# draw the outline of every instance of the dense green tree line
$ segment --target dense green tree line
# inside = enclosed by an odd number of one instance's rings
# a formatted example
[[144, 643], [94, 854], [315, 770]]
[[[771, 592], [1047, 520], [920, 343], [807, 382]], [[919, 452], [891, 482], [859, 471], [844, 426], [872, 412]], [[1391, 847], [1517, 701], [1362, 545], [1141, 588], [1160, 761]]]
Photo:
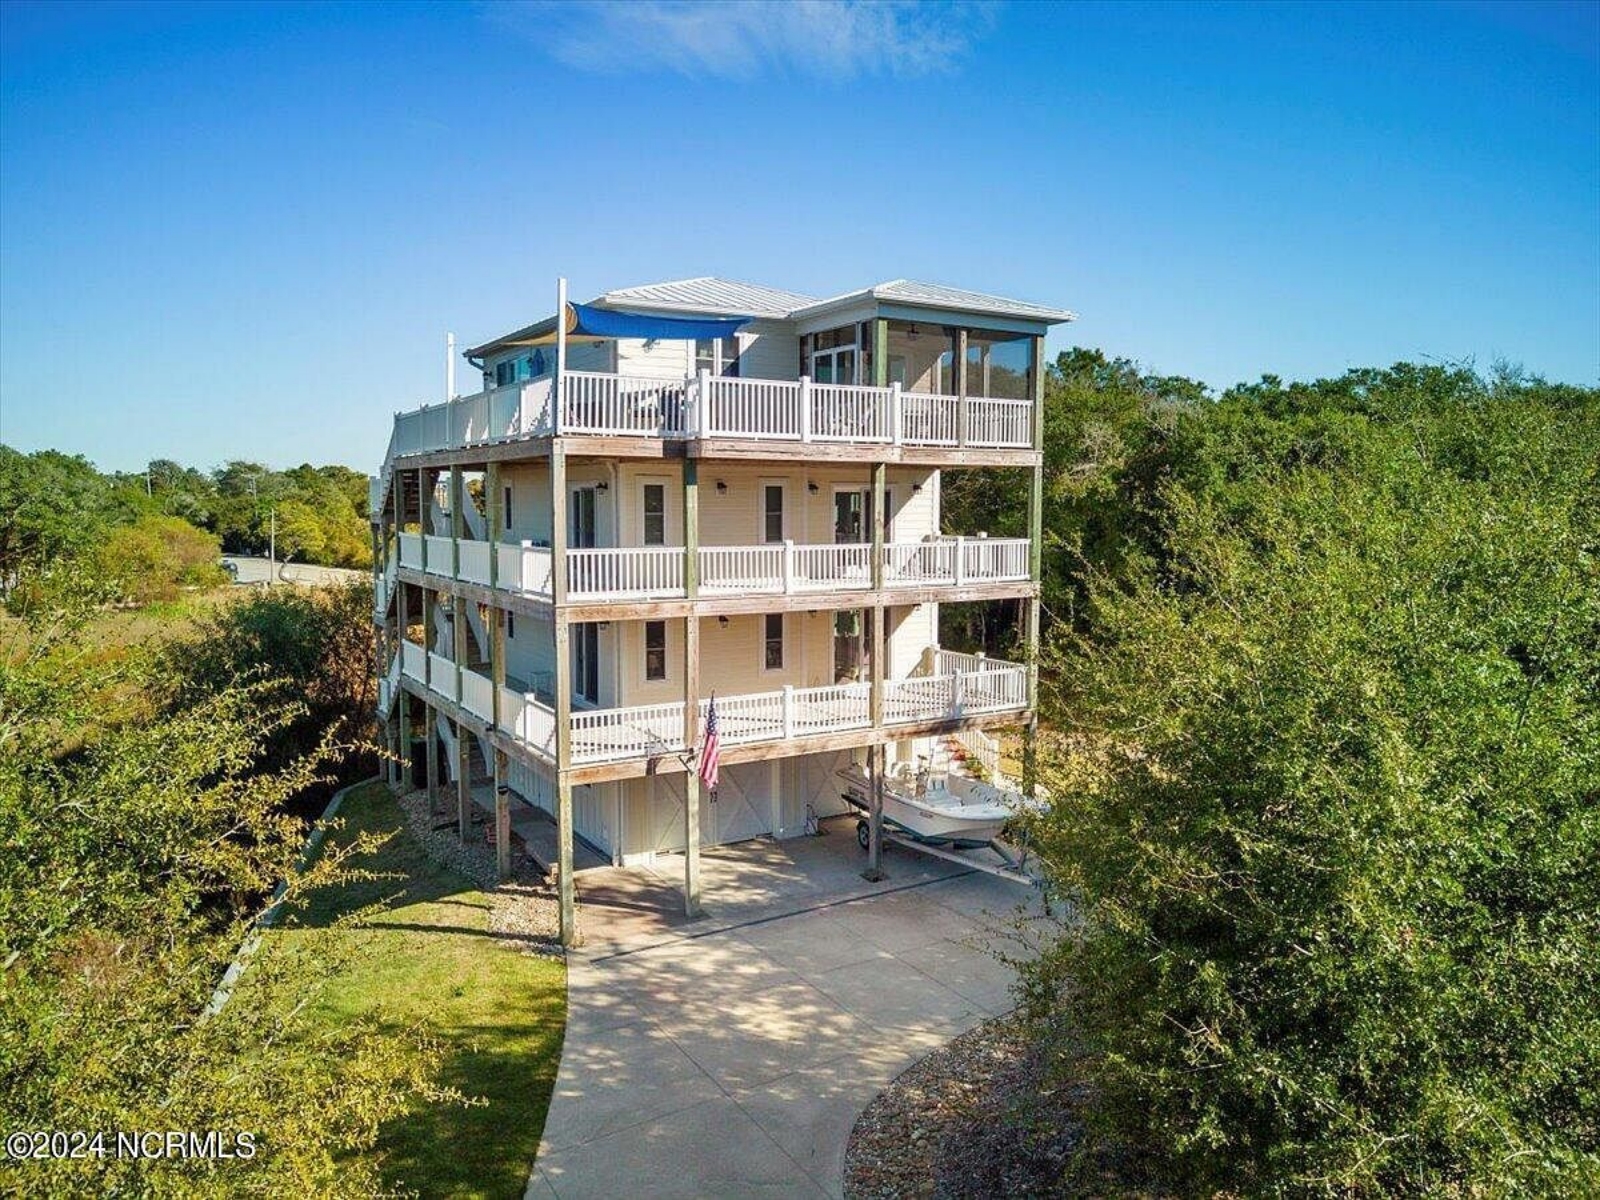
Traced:
[[370, 565], [366, 476], [343, 466], [301, 467], [277, 472], [257, 463], [234, 460], [208, 474], [167, 460], [154, 460], [143, 474], [101, 473], [86, 458], [49, 450], [26, 455], [0, 444], [0, 591], [7, 595], [28, 578], [68, 564], [93, 564], [137, 599], [159, 598], [180, 588], [217, 582], [216, 557], [220, 553], [267, 554], [275, 514], [279, 560], [358, 568]]
[[[1033, 832], [1053, 888], [1071, 902], [1074, 920], [1025, 974], [1029, 1023], [1065, 1078], [1090, 1083], [1082, 1186], [1107, 1191], [1106, 1164], [1150, 1163], [1158, 1186], [1186, 1193], [1591, 1194], [1600, 1189], [1600, 671], [1600, 393], [1518, 377], [1406, 364], [1297, 385], [1270, 378], [1211, 397], [1189, 381], [1145, 376], [1131, 364], [1076, 350], [1056, 362], [1047, 385], [1045, 779], [1053, 799]], [[1018, 504], [954, 481], [945, 496], [952, 527], [1005, 529]]]
[[0, 1162], [0, 1190], [29, 1195], [377, 1194], [384, 1186], [372, 1151], [382, 1122], [454, 1096], [434, 1086], [439, 1053], [416, 1032], [361, 1018], [333, 1025], [307, 1017], [321, 986], [350, 962], [351, 944], [331, 930], [254, 961], [232, 1003], [208, 1014], [214, 990], [279, 882], [292, 906], [317, 887], [364, 877], [357, 860], [375, 847], [371, 836], [325, 855], [304, 875], [292, 871], [313, 814], [338, 782], [371, 772], [370, 587], [359, 584], [316, 591], [285, 588], [243, 596], [155, 645], [107, 647], [96, 589], [55, 588], [22, 619], [0, 616], [0, 1125], [15, 1130], [190, 1130], [256, 1137], [249, 1161], [99, 1157]]

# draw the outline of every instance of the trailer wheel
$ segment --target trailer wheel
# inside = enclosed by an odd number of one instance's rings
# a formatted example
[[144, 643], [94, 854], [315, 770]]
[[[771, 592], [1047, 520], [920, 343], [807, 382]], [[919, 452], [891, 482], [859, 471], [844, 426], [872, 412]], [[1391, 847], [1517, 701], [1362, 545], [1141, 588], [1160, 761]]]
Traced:
[[871, 835], [869, 822], [864, 820], [858, 820], [857, 829], [857, 837], [860, 847], [864, 850], [870, 850]]

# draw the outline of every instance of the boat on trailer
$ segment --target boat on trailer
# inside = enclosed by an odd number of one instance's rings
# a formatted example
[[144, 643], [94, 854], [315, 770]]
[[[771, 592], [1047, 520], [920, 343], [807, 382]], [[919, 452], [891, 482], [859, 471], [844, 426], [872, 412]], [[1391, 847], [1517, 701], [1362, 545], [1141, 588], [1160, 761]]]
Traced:
[[[998, 841], [1005, 825], [1026, 808], [1027, 802], [1020, 792], [999, 788], [977, 779], [953, 774], [934, 776], [925, 771], [913, 772], [904, 766], [885, 775], [883, 782], [883, 820], [886, 825], [921, 844], [966, 849], [984, 848]], [[837, 772], [846, 785], [841, 797], [858, 810], [870, 814], [871, 779], [863, 768], [853, 765]], [[866, 820], [859, 821], [858, 838], [865, 847], [870, 834]]]

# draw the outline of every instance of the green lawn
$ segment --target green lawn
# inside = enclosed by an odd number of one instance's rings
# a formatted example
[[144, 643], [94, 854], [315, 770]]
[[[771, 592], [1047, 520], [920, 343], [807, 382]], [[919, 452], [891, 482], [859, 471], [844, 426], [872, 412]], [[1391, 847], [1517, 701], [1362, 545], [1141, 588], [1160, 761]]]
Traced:
[[434, 863], [411, 835], [398, 806], [383, 783], [373, 783], [349, 792], [341, 809], [343, 840], [359, 830], [397, 833], [366, 866], [405, 877], [328, 888], [274, 936], [296, 938], [295, 925], [321, 926], [333, 917], [383, 899], [385, 910], [371, 923], [375, 941], [333, 982], [315, 1016], [334, 1024], [357, 1014], [374, 1014], [397, 1026], [422, 1021], [447, 1050], [437, 1082], [488, 1102], [475, 1107], [441, 1106], [424, 1109], [384, 1128], [379, 1145], [389, 1181], [427, 1196], [521, 1196], [534, 1159], [559, 1059], [565, 1022], [565, 966], [560, 960], [528, 955], [487, 933], [489, 897], [455, 873]]

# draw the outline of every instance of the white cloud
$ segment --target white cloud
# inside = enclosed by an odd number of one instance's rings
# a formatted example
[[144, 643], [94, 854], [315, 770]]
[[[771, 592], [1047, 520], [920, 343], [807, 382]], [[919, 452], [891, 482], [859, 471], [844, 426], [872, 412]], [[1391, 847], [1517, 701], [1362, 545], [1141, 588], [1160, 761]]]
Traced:
[[669, 71], [688, 76], [752, 79], [767, 74], [812, 76], [838, 80], [867, 75], [922, 76], [956, 69], [973, 43], [993, 26], [995, 5], [989, 1], [920, 3], [900, 0], [576, 0], [560, 4], [534, 4], [492, 8], [490, 13], [535, 40], [557, 59], [578, 69], [614, 73]]

